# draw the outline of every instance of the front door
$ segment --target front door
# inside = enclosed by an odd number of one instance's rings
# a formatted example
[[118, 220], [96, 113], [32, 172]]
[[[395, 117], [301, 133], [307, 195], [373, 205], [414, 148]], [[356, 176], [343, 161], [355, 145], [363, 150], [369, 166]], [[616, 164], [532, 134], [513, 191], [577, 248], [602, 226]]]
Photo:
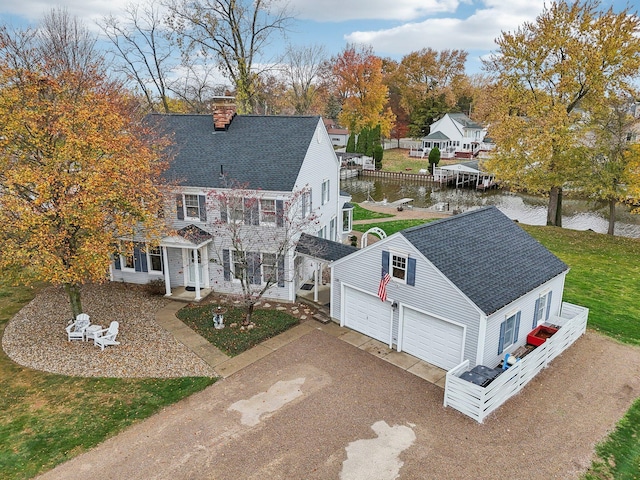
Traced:
[[190, 250], [185, 250], [187, 259], [186, 260], [186, 282], [187, 286], [195, 286], [196, 276], [196, 267], [198, 270], [198, 275], [200, 287], [208, 288], [209, 283], [208, 278], [208, 271], [206, 263], [203, 263], [203, 249], [205, 250], [204, 255], [206, 255], [206, 246], [201, 249], [196, 250], [188, 249]]

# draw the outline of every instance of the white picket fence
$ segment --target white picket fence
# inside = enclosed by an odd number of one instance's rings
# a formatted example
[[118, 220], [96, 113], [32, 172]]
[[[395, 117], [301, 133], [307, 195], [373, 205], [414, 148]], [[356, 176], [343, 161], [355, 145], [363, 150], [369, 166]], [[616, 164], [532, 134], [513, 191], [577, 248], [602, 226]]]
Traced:
[[587, 308], [563, 302], [560, 316], [549, 319], [549, 323], [562, 327], [556, 333], [542, 344], [502, 373], [488, 385], [484, 388], [460, 378], [461, 374], [469, 370], [469, 361], [467, 360], [447, 372], [444, 399], [444, 407], [449, 406], [474, 419], [480, 423], [492, 412], [498, 408], [511, 397], [517, 393], [555, 358], [575, 342], [586, 330], [588, 312]]

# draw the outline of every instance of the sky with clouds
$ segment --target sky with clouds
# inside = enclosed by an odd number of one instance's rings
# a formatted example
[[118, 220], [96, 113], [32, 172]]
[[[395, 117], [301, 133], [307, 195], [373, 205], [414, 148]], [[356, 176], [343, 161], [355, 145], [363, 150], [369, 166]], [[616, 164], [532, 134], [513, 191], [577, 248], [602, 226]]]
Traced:
[[[495, 48], [494, 40], [504, 31], [513, 31], [524, 22], [533, 21], [543, 8], [546, 0], [301, 0], [288, 0], [289, 7], [296, 19], [290, 26], [288, 41], [295, 45], [323, 44], [329, 56], [337, 54], [349, 43], [361, 43], [371, 45], [378, 56], [399, 59], [410, 52], [429, 47], [436, 50], [451, 49], [462, 49], [468, 51], [467, 72], [474, 73], [480, 70], [481, 58]], [[5, 23], [20, 25], [37, 22], [44, 13], [57, 6], [65, 7], [72, 14], [82, 18], [90, 28], [103, 16], [121, 11], [132, 0], [60, 0], [57, 4], [46, 0], [0, 0], [0, 19]], [[602, 0], [603, 7], [613, 6], [614, 10], [621, 11], [627, 4], [627, 0]], [[279, 48], [283, 44], [274, 43], [273, 48]]]

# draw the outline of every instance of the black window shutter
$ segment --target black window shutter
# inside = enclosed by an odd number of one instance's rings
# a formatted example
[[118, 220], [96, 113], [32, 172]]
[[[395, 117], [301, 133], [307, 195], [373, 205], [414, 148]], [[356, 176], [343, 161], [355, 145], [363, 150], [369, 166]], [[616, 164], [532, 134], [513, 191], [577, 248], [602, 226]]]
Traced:
[[283, 227], [284, 225], [284, 204], [283, 200], [276, 200], [276, 223], [277, 227]]
[[520, 323], [521, 313], [522, 312], [518, 312], [516, 315], [514, 331], [514, 336], [513, 343], [516, 343], [518, 339], [518, 335]]
[[177, 218], [180, 220], [184, 220], [183, 198], [183, 194], [176, 194], [176, 208]]
[[278, 257], [278, 285], [279, 287], [283, 287], [285, 286], [284, 273], [284, 256], [282, 255]]
[[227, 203], [221, 200], [219, 203], [220, 212], [221, 220], [222, 223], [228, 223], [227, 214]]
[[251, 206], [251, 224], [254, 225], [259, 225], [259, 204], [258, 200], [254, 200], [252, 205]]
[[500, 328], [500, 332], [498, 350], [498, 354], [502, 353], [504, 349], [504, 337], [506, 325], [506, 320], [501, 324]]
[[252, 224], [251, 213], [252, 215], [252, 210], [250, 206], [250, 199], [244, 197], [243, 202], [243, 212], [244, 224], [246, 225], [250, 225]]
[[389, 266], [389, 262], [390, 256], [389, 251], [384, 251], [383, 249], [382, 254], [382, 268], [388, 273], [390, 273]]
[[552, 291], [550, 291], [547, 296], [546, 315], [545, 321], [548, 321], [550, 316], [551, 303], [552, 297]]
[[140, 249], [137, 243], [135, 244], [134, 245], [133, 251], [134, 261], [134, 269], [137, 273], [138, 272], [144, 271], [142, 267], [142, 257], [143, 253]]
[[230, 259], [230, 253], [228, 249], [224, 249], [223, 252], [223, 270], [224, 280], [227, 281], [231, 281]]
[[114, 253], [114, 268], [117, 270], [121, 270], [121, 265], [120, 256], [117, 252], [115, 255]]
[[416, 263], [416, 259], [411, 257], [406, 260], [408, 260], [407, 267], [407, 284], [411, 286], [415, 285]]
[[261, 283], [260, 266], [260, 254], [256, 252], [247, 252], [247, 266], [248, 274], [250, 279], [250, 283], [256, 285]]
[[534, 313], [532, 325], [532, 328], [536, 328], [538, 320], [538, 312], [540, 304], [541, 298], [538, 298], [535, 303], [534, 309]]
[[200, 221], [205, 222], [206, 222], [207, 218], [206, 211], [206, 196], [204, 195], [199, 195], [199, 217]]

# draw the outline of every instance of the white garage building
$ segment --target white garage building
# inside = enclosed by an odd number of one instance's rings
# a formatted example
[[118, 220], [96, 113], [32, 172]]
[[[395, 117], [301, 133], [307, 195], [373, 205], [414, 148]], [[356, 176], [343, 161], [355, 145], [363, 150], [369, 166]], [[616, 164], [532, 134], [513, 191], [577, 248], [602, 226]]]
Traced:
[[[560, 311], [567, 266], [520, 227], [494, 207], [486, 207], [402, 231], [335, 261], [331, 265], [332, 277], [331, 317], [341, 324], [444, 369], [450, 369], [468, 359], [470, 364], [497, 365], [505, 353], [513, 351], [525, 343], [528, 332]], [[383, 302], [378, 295], [381, 278], [386, 272], [391, 277], [386, 287], [387, 298]]]

